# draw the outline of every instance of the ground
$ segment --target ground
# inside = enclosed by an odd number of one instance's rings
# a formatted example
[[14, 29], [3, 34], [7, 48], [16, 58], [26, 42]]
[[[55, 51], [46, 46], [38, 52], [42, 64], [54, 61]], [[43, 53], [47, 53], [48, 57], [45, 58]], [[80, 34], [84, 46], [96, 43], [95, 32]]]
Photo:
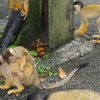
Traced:
[[[58, 88], [57, 88], [50, 90], [41, 90], [43, 91], [51, 93], [57, 91], [61, 90], [76, 89], [90, 89], [100, 93], [100, 61], [99, 63], [100, 57], [100, 44], [95, 44], [94, 48], [93, 49], [90, 53], [87, 54], [82, 57], [77, 58], [73, 60], [63, 63], [56, 67], [62, 67], [64, 71], [66, 71], [67, 74], [77, 66], [82, 63], [85, 62], [89, 62], [89, 65], [86, 67], [78, 71], [72, 78], [68, 83]], [[9, 95], [7, 93], [8, 90], [0, 90], [0, 100], [26, 100], [28, 94], [29, 94], [35, 91], [40, 91], [40, 90], [33, 86], [26, 86], [24, 91], [23, 91], [17, 96], [13, 94]], [[90, 26], [87, 32], [85, 33], [90, 36], [91, 36], [95, 34], [98, 34], [97, 28], [95, 23], [95, 19], [91, 20], [90, 21]], [[85, 4], [92, 3], [100, 3], [100, 1], [98, 0], [79, 0], [81, 1]], [[78, 28], [79, 24], [79, 20], [75, 16], [74, 23], [75, 28]], [[58, 80], [60, 79], [52, 78], [52, 77], [45, 82], [49, 82], [51, 80]], [[68, 63], [72, 64], [72, 65], [71, 67]], [[2, 0], [0, 0], [1, 3]], [[14, 88], [16, 87], [11, 87]]]

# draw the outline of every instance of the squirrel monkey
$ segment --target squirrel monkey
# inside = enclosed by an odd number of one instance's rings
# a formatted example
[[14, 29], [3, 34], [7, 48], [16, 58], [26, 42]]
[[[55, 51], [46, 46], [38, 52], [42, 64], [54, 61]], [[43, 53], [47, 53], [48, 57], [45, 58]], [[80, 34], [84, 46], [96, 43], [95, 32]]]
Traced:
[[6, 48], [6, 49], [2, 51], [3, 60], [4, 58], [7, 62], [8, 63], [12, 63], [10, 62], [15, 63], [13, 62], [19, 63], [20, 67], [20, 71], [23, 71], [24, 65], [25, 67], [26, 59], [25, 55], [21, 57], [16, 57], [15, 59], [14, 52], [12, 49], [13, 48]]
[[[0, 64], [1, 62], [0, 67], [0, 72], [3, 77], [4, 75], [5, 81], [5, 85], [1, 86], [0, 87], [2, 89], [7, 89], [11, 87], [11, 86], [15, 86], [19, 89], [13, 89], [8, 91], [8, 94], [19, 92], [23, 90], [24, 88], [24, 87], [21, 83], [20, 81], [26, 79], [25, 75], [23, 74], [25, 73], [19, 70], [20, 68], [20, 63], [17, 59], [15, 62], [16, 63], [9, 63], [4, 59], [3, 58], [1, 54], [0, 55]], [[22, 61], [23, 61], [23, 59], [19, 59]]]
[[[8, 91], [8, 94], [20, 92], [24, 89], [24, 86], [22, 85], [34, 85], [38, 87], [40, 89], [41, 89], [40, 82], [40, 78], [39, 80], [38, 73], [36, 67], [34, 58], [32, 56], [28, 51], [28, 50], [20, 46], [18, 47], [13, 48], [15, 49], [9, 48], [5, 48], [7, 49], [3, 50], [1, 55], [0, 56], [0, 63], [1, 61], [0, 69], [0, 73], [3, 74], [1, 75], [5, 77], [6, 81], [4, 86], [0, 86], [1, 89], [7, 89], [11, 87], [11, 86], [15, 86], [19, 89], [13, 89]], [[7, 70], [7, 74], [6, 72]]]
[[[88, 26], [89, 26], [88, 19], [94, 18], [95, 17], [100, 16], [100, 4], [88, 4], [84, 6], [83, 7], [83, 3], [79, 1], [75, 1], [77, 2], [74, 2], [74, 13], [76, 14], [80, 17], [81, 23], [81, 24], [78, 30], [75, 30], [75, 34], [83, 35], [87, 30]], [[98, 18], [97, 21], [97, 25], [99, 33], [100, 33], [100, 18]]]
[[[2, 53], [3, 57], [2, 57], [4, 60], [1, 59], [0, 61], [1, 61], [0, 69], [1, 67], [0, 71], [2, 74], [6, 79], [7, 80], [11, 80], [12, 83], [8, 83], [11, 85], [7, 88], [10, 88], [12, 85], [13, 82], [14, 84], [18, 89], [10, 90], [9, 89], [8, 94], [19, 92], [20, 92], [24, 89], [23, 85], [34, 85], [38, 87], [40, 89], [51, 89], [62, 86], [63, 85], [68, 82], [77, 71], [82, 68], [88, 65], [88, 63], [85, 63], [81, 64], [72, 71], [71, 71], [67, 77], [62, 80], [58, 82], [55, 82], [50, 84], [50, 83], [46, 85], [42, 85], [41, 87], [40, 82], [40, 81], [37, 70], [34, 58], [33, 57], [26, 48], [25, 48], [21, 46], [16, 46], [18, 47], [12, 48], [12, 50], [13, 56], [11, 57], [10, 56], [10, 55], [6, 55], [10, 53], [6, 53], [9, 51], [6, 51], [6, 48]], [[21, 59], [22, 63], [23, 56], [25, 56], [26, 62], [25, 60], [25, 65], [21, 66], [23, 67], [23, 71], [20, 70], [20, 64], [17, 62]], [[14, 61], [13, 63], [11, 59], [10, 62], [8, 63], [9, 60], [5, 59], [6, 57], [4, 56], [9, 56], [8, 59], [9, 58], [15, 57], [14, 60], [15, 58], [15, 63]], [[10, 71], [7, 73], [5, 71], [5, 70], [8, 71], [6, 70]], [[7, 50], [10, 50], [11, 48], [8, 49], [7, 47]], [[5, 67], [1, 65], [3, 65], [4, 63]], [[9, 74], [10, 73], [11, 76], [9, 76]], [[0, 87], [1, 89], [3, 86]], [[16, 71], [13, 70], [16, 69]], [[8, 74], [8, 76], [6, 75], [7, 74]], [[18, 59], [19, 57], [20, 59]]]
[[17, 9], [21, 10], [21, 16], [24, 16], [24, 20], [25, 20], [28, 14], [29, 8], [29, 0], [7, 0], [8, 6], [10, 9], [19, 10]]
[[[40, 89], [41, 89], [40, 85], [39, 82], [40, 84], [40, 79], [39, 79], [35, 64], [33, 65], [35, 66], [31, 65], [31, 63], [29, 62], [25, 62], [25, 65], [23, 65], [24, 67], [23, 71], [20, 71], [20, 63], [23, 62], [23, 55], [22, 58], [18, 59], [14, 59], [16, 60], [13, 62], [9, 62], [4, 59], [2, 55], [0, 55], [0, 74], [6, 79], [5, 81], [5, 85], [1, 86], [0, 87], [2, 89], [7, 89], [11, 87], [12, 86], [16, 86], [17, 88], [18, 89], [13, 89], [8, 91], [8, 95], [9, 94], [20, 92], [23, 90], [24, 90], [24, 86], [22, 85], [34, 85], [38, 87]], [[34, 62], [33, 60], [32, 62], [33, 64]]]
[[95, 92], [91, 90], [83, 89], [74, 89], [70, 90], [62, 91], [57, 91], [53, 93], [52, 93], [49, 95], [48, 93], [41, 91], [34, 92], [27, 97], [27, 100], [100, 100], [100, 93]]

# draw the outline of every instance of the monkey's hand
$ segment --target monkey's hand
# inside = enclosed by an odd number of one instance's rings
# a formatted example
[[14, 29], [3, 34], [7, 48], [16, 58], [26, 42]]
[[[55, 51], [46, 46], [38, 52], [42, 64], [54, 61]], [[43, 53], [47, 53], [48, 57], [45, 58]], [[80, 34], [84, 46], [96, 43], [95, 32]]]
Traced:
[[22, 91], [22, 89], [14, 89], [10, 90], [6, 93], [10, 94], [14, 93], [14, 94]]
[[79, 30], [75, 30], [74, 33], [75, 34], [79, 35], [83, 35], [85, 33], [80, 32]]
[[1, 89], [8, 89], [10, 87], [6, 85], [2, 85], [4, 86], [0, 86]]
[[89, 41], [95, 43], [100, 43], [100, 40], [91, 40], [93, 41]]
[[20, 13], [22, 17], [24, 17], [24, 19], [23, 19], [24, 21], [27, 17], [27, 15], [22, 9]]
[[15, 7], [14, 10], [17, 11], [18, 11], [18, 8]]
[[99, 39], [100, 37], [100, 35], [93, 35], [92, 38], [95, 38]]

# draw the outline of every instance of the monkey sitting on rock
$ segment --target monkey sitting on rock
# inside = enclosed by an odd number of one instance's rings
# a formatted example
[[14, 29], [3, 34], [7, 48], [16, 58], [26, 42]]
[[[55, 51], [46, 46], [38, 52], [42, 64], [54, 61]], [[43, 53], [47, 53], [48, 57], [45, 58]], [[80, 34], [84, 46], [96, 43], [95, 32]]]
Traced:
[[68, 82], [77, 71], [82, 68], [88, 65], [88, 62], [84, 63], [81, 64], [72, 71], [62, 80], [58, 82], [56, 82], [46, 85], [41, 86], [40, 81], [37, 70], [34, 58], [29, 52], [27, 49], [21, 46], [17, 46], [13, 48], [7, 48], [4, 50], [3, 50], [1, 55], [0, 56], [0, 63], [1, 61], [0, 68], [0, 73], [5, 77], [6, 81], [6, 82], [4, 86], [0, 86], [1, 89], [7, 89], [14, 85], [15, 86], [19, 89], [16, 89], [10, 90], [9, 89], [8, 94], [20, 92], [25, 89], [23, 85], [35, 85], [37, 88], [42, 89], [51, 89], [62, 86], [63, 85]]

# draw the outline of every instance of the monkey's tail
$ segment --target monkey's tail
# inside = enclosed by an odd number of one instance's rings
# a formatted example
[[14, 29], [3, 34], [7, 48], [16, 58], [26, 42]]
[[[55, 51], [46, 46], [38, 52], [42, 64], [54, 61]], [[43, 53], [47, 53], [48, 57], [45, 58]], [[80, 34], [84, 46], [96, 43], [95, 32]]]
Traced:
[[61, 81], [50, 84], [47, 86], [42, 86], [43, 89], [51, 89], [62, 86], [62, 85], [66, 84], [77, 71], [82, 68], [88, 65], [90, 63], [87, 62], [85, 63], [83, 63], [81, 64], [72, 71], [71, 71], [67, 77], [62, 80]]

